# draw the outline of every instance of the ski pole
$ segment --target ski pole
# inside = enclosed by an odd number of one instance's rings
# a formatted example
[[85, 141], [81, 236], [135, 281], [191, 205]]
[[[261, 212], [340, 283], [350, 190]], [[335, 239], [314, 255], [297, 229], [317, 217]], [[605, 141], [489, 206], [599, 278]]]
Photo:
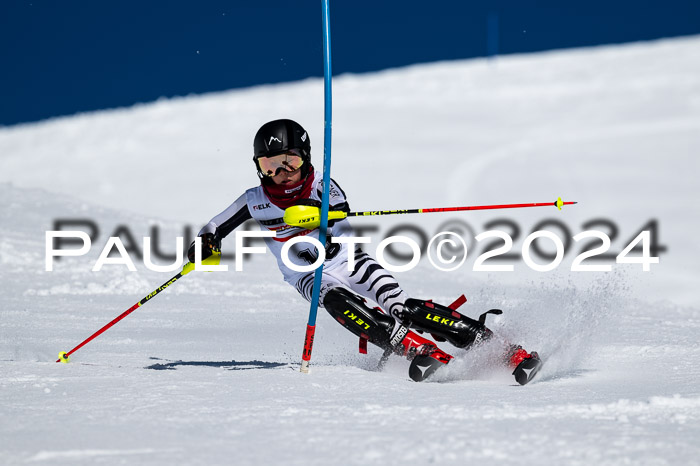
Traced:
[[[67, 352], [60, 352], [59, 357], [56, 362], [68, 363], [71, 355], [88, 343], [103, 333], [121, 320], [140, 307], [185, 275], [194, 270], [195, 264], [189, 261], [179, 273], [159, 287], [104, 326], [94, 333], [71, 350]], [[216, 265], [220, 259], [220, 252], [214, 252], [214, 254], [201, 262], [206, 265]]]
[[[328, 220], [339, 220], [349, 217], [372, 216], [425, 213], [446, 212], [477, 210], [521, 208], [533, 207], [554, 206], [561, 210], [562, 206], [575, 204], [578, 202], [563, 202], [560, 196], [555, 202], [511, 204], [491, 205], [452, 207], [394, 210], [352, 212], [332, 211], [328, 212]], [[317, 228], [320, 224], [320, 207], [312, 206], [299, 205], [290, 207], [285, 210], [284, 219], [285, 223], [291, 226], [297, 226], [309, 229]]]

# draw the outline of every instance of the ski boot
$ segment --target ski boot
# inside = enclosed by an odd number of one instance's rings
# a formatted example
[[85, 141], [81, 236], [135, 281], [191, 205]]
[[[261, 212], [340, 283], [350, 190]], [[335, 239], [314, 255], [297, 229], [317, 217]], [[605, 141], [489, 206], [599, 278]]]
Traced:
[[392, 317], [383, 313], [379, 308], [370, 308], [362, 298], [343, 288], [333, 288], [326, 293], [323, 301], [325, 309], [343, 326], [360, 337], [360, 353], [366, 353], [366, 343], [370, 342], [385, 350], [379, 364], [380, 369], [391, 354], [397, 354], [405, 357], [410, 360], [409, 375], [413, 381], [422, 381], [431, 375], [440, 367], [446, 364], [451, 360], [452, 356], [442, 351], [431, 341], [411, 331], [405, 325], [400, 325], [395, 330], [396, 322]]
[[513, 345], [510, 349], [510, 356], [507, 357], [508, 366], [514, 369], [512, 374], [520, 385], [524, 385], [530, 382], [536, 375], [542, 367], [542, 362], [537, 352], [528, 353], [520, 345]]

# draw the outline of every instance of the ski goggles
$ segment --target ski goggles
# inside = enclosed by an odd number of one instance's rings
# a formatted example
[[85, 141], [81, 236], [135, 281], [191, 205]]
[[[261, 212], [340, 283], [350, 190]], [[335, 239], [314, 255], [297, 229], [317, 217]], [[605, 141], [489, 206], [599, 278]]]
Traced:
[[261, 172], [266, 176], [273, 177], [283, 171], [289, 172], [293, 172], [299, 169], [303, 164], [303, 159], [300, 153], [294, 149], [286, 153], [274, 156], [257, 158], [257, 162]]

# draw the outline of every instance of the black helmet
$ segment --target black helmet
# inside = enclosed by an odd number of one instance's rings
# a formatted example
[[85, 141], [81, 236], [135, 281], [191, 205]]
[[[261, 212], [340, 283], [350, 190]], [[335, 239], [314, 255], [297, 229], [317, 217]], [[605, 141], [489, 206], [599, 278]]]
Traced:
[[257, 160], [261, 157], [268, 157], [281, 154], [293, 150], [298, 151], [301, 155], [304, 162], [302, 166], [302, 177], [305, 178], [308, 174], [311, 166], [310, 149], [310, 139], [305, 129], [300, 125], [294, 121], [287, 119], [282, 119], [269, 122], [265, 124], [259, 129], [254, 138], [254, 153], [253, 160], [256, 166], [260, 178], [264, 179]]

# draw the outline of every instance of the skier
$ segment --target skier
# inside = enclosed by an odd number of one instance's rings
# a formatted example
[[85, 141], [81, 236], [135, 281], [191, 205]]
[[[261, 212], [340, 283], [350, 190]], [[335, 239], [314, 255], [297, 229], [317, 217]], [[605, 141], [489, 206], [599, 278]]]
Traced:
[[[330, 238], [353, 236], [348, 219], [329, 222], [328, 237], [320, 243], [327, 244], [319, 302], [335, 320], [360, 338], [360, 351], [365, 352], [368, 341], [384, 349], [382, 364], [390, 354], [399, 354], [411, 360], [409, 375], [413, 380], [422, 381], [453, 358], [434, 343], [409, 329], [430, 333], [439, 341], [448, 341], [458, 348], [468, 348], [491, 337], [492, 333], [484, 324], [486, 313], [477, 321], [460, 314], [452, 308], [428, 301], [409, 298], [393, 276], [360, 248], [352, 250], [345, 244], [331, 242]], [[299, 236], [320, 237], [318, 228], [310, 230], [286, 224], [283, 219], [285, 209], [295, 205], [321, 205], [323, 186], [322, 175], [312, 167], [310, 137], [301, 125], [286, 118], [265, 123], [255, 135], [253, 159], [261, 185], [249, 189], [200, 230], [203, 260], [221, 249], [221, 240], [248, 219], [255, 219], [262, 230], [274, 231], [277, 235], [264, 241], [275, 256], [284, 278], [307, 300], [311, 300], [315, 272], [297, 272], [286, 266], [281, 259], [281, 250], [286, 241]], [[517, 381], [522, 384], [529, 382], [542, 364], [536, 352], [528, 353], [518, 345], [507, 348], [505, 362], [512, 367]], [[289, 249], [288, 259], [296, 265], [314, 264], [318, 252], [307, 242], [298, 242]], [[345, 194], [335, 181], [331, 179], [329, 204], [332, 211], [350, 211]], [[194, 241], [188, 251], [188, 259], [194, 263]], [[365, 297], [376, 302], [381, 308], [368, 306]], [[353, 255], [354, 267], [348, 271], [348, 259]]]

